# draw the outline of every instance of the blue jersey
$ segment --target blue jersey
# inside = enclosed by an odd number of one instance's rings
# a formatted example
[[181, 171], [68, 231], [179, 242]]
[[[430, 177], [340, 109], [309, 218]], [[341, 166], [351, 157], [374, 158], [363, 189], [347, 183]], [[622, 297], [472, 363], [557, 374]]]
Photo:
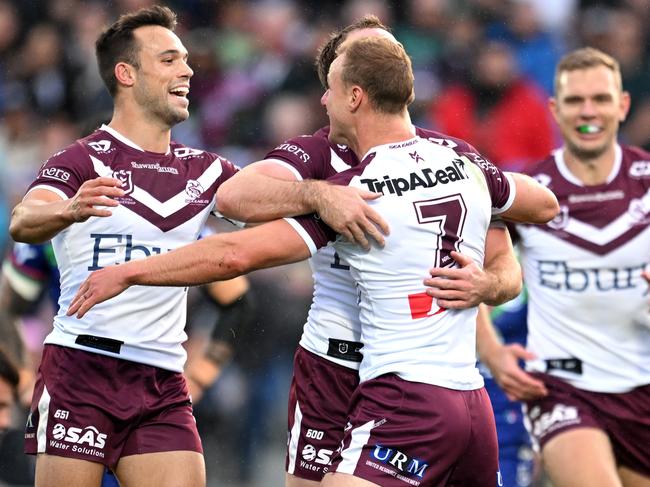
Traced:
[[59, 296], [59, 272], [51, 243], [47, 242], [43, 244], [36, 244], [16, 243], [9, 257], [3, 265], [3, 272], [12, 289], [26, 301], [36, 303], [46, 295], [57, 309]]
[[[533, 455], [528, 434], [523, 424], [523, 416], [520, 402], [510, 401], [500, 388], [492, 377], [489, 370], [483, 364], [479, 363], [479, 369], [485, 380], [485, 386], [492, 402], [497, 430], [499, 446], [499, 463], [504, 486], [524, 487], [531, 485], [533, 478]], [[502, 339], [503, 343], [518, 343], [525, 347], [527, 331], [527, 297], [525, 289], [517, 298], [493, 309], [491, 315], [494, 326]]]

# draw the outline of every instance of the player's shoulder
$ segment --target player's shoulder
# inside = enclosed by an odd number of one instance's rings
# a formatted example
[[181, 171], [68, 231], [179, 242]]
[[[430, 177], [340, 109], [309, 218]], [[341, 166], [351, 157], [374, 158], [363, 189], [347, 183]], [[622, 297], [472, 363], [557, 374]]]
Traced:
[[643, 178], [650, 177], [650, 153], [642, 148], [634, 146], [621, 145], [622, 164], [628, 175], [634, 178]]
[[449, 135], [429, 129], [416, 126], [416, 135], [422, 138], [443, 146], [453, 149], [459, 152], [470, 153], [478, 153], [478, 151], [470, 144], [464, 140], [459, 138], [453, 137]]

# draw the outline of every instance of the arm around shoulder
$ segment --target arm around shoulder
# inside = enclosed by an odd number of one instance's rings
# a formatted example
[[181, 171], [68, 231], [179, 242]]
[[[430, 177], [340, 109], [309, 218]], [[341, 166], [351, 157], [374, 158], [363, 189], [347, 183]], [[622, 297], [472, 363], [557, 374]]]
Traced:
[[516, 191], [515, 198], [511, 207], [499, 215], [505, 219], [516, 222], [523, 223], [543, 224], [548, 222], [554, 218], [559, 212], [560, 208], [556, 197], [551, 190], [539, 183], [529, 176], [519, 173], [508, 173], [516, 187]]

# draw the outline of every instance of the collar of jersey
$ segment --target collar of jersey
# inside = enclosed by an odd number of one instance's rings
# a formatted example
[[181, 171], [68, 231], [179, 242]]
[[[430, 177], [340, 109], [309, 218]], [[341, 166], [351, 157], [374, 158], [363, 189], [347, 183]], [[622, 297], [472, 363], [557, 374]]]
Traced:
[[410, 142], [417, 139], [420, 139], [420, 136], [416, 135], [412, 137], [412, 138], [400, 141], [397, 141], [379, 145], [371, 147], [360, 160], [361, 161], [365, 160], [371, 153], [375, 152], [379, 149], [385, 147], [387, 147], [398, 144], [402, 144]]
[[[554, 158], [559, 172], [566, 180], [576, 185], [582, 187], [586, 185], [572, 173], [567, 166], [564, 157], [564, 148], [559, 148], [554, 151]], [[611, 171], [604, 184], [610, 184], [619, 173], [622, 163], [622, 150], [619, 144], [615, 144], [615, 160]]]
[[[126, 145], [142, 152], [148, 152], [120, 133], [114, 129], [103, 123], [99, 130], [107, 131], [110, 134], [115, 138]], [[166, 155], [170, 153], [170, 149], [169, 146], [165, 154]]]

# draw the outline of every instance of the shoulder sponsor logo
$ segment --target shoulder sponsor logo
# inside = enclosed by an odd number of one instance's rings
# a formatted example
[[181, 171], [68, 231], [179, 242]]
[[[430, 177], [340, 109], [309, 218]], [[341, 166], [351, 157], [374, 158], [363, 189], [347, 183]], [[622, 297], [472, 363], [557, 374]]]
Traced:
[[629, 176], [636, 178], [650, 177], [650, 161], [636, 161], [631, 164], [629, 172]]
[[448, 139], [440, 138], [429, 137], [426, 139], [432, 142], [445, 147], [452, 148], [452, 149], [458, 146], [458, 144], [452, 140]]
[[62, 450], [69, 450], [73, 452], [104, 458], [105, 454], [103, 450], [106, 444], [107, 434], [98, 432], [100, 431], [94, 426], [87, 426], [83, 428], [75, 427], [70, 427], [66, 428], [63, 424], [58, 423], [53, 426], [51, 434], [52, 438], [49, 442], [50, 446]]
[[153, 163], [140, 163], [132, 161], [130, 166], [134, 169], [156, 170], [159, 173], [167, 173], [171, 174], [178, 175], [179, 173], [178, 169], [174, 167], [161, 166], [159, 162]]
[[125, 195], [130, 194], [133, 190], [132, 171], [126, 170], [121, 169], [113, 172], [112, 177], [121, 181], [122, 185], [121, 186], [124, 191], [125, 191]]
[[285, 151], [295, 155], [304, 163], [310, 162], [311, 157], [306, 151], [297, 145], [288, 143], [282, 143], [273, 150]]
[[63, 169], [52, 167], [46, 168], [41, 171], [40, 177], [52, 179], [57, 180], [63, 182], [68, 182], [71, 176], [69, 172]]
[[103, 153], [107, 153], [112, 151], [111, 148], [111, 141], [107, 140], [102, 140], [94, 142], [89, 142], [88, 145], [96, 151], [94, 152]]
[[184, 158], [196, 156], [201, 155], [204, 151], [198, 149], [188, 148], [178, 148], [173, 150], [174, 155], [179, 158]]

